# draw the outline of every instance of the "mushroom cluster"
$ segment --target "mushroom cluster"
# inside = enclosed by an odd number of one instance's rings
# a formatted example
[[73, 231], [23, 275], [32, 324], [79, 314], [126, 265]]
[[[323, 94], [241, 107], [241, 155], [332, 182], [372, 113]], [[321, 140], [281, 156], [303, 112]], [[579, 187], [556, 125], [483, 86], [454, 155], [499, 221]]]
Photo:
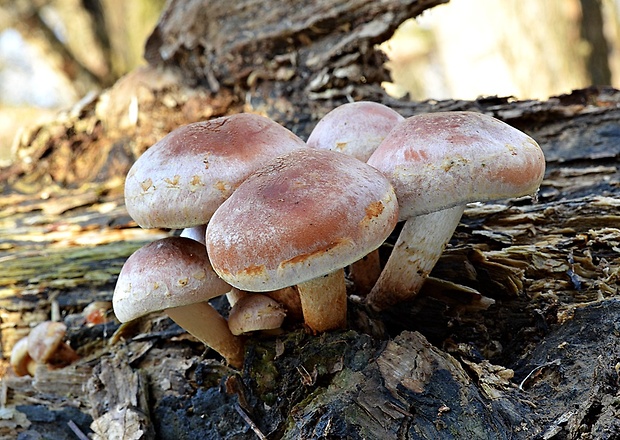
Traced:
[[[535, 194], [542, 180], [546, 164], [541, 149], [532, 138], [491, 116], [470, 112], [450, 112], [404, 117], [386, 106], [368, 101], [341, 105], [320, 120], [306, 142], [270, 119], [254, 114], [236, 114], [178, 128], [146, 151], [133, 165], [126, 178], [125, 197], [128, 212], [141, 227], [181, 229], [181, 237], [169, 237], [144, 246], [129, 257], [121, 271], [113, 297], [114, 312], [123, 323], [155, 311], [164, 311], [177, 323], [217, 352], [233, 367], [243, 364], [243, 333], [279, 328], [287, 315], [302, 315], [305, 326], [315, 333], [346, 327], [347, 307], [345, 267], [357, 292], [365, 296], [368, 306], [380, 310], [415, 296], [453, 233], [467, 203]], [[404, 227], [384, 268], [380, 264], [377, 251], [401, 220]], [[226, 294], [233, 308], [227, 320], [208, 304], [210, 298]]]
[[223, 317], [207, 303], [209, 299], [229, 292], [232, 288], [213, 273], [204, 244], [205, 226], [219, 207], [249, 175], [278, 156], [306, 147], [305, 143], [290, 131], [266, 117], [254, 114], [238, 114], [186, 125], [174, 130], [140, 156], [128, 173], [125, 183], [125, 204], [130, 216], [143, 228], [183, 229], [182, 237], [169, 237], [147, 245], [132, 254], [121, 269], [113, 297], [113, 305], [116, 316], [123, 323], [157, 311], [164, 311], [183, 328], [223, 356], [231, 366], [240, 367], [243, 359], [243, 347], [241, 339], [232, 333]]

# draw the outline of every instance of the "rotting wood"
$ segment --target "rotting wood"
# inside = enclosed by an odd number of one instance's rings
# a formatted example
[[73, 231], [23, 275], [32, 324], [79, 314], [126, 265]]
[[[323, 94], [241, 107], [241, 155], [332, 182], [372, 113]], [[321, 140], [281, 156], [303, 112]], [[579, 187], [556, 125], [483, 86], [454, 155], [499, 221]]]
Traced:
[[[407, 14], [389, 16], [390, 2], [381, 2], [383, 20], [392, 20], [388, 28], [353, 25], [351, 39], [342, 43], [343, 53], [327, 52], [327, 40], [315, 31], [316, 46], [298, 34], [302, 51], [316, 50], [319, 61], [335, 68], [313, 70], [313, 89], [287, 96], [286, 68], [282, 78], [248, 70], [236, 77], [247, 81], [231, 90], [215, 75], [220, 91], [188, 87], [179, 74], [159, 67], [141, 70], [54, 123], [28, 135], [20, 152], [23, 161], [2, 172], [5, 195], [0, 198], [0, 267], [10, 269], [0, 275], [3, 356], [31, 324], [48, 318], [54, 303], [68, 319], [93, 300], [110, 299], [117, 274], [126, 256], [136, 247], [172, 231], [141, 231], [130, 221], [123, 207], [119, 179], [133, 158], [157, 138], [181, 123], [245, 109], [265, 112], [303, 135], [325, 111], [352, 96], [357, 99], [377, 99], [406, 115], [441, 110], [474, 110], [492, 114], [531, 134], [545, 150], [549, 169], [537, 200], [522, 199], [470, 206], [433, 275], [444, 282], [442, 295], [428, 294], [376, 317], [352, 298], [348, 330], [315, 337], [291, 327], [279, 335], [256, 335], [248, 339], [247, 361], [242, 372], [224, 366], [219, 358], [166, 319], [155, 315], [121, 328], [115, 323], [90, 327], [74, 324], [68, 337], [83, 358], [70, 368], [69, 382], [63, 382], [63, 370], [43, 371], [35, 380], [3, 374], [3, 409], [0, 433], [14, 436], [27, 430], [60, 436], [70, 419], [86, 433], [93, 420], [110, 427], [117, 423], [123, 401], [139, 401], [134, 434], [151, 426], [160, 438], [215, 437], [252, 439], [255, 433], [238, 408], [269, 438], [318, 438], [329, 436], [356, 438], [559, 438], [620, 433], [614, 400], [618, 390], [618, 273], [620, 249], [618, 156], [620, 152], [620, 92], [610, 89], [589, 89], [544, 101], [514, 101], [508, 98], [412, 103], [384, 97], [376, 83], [346, 87], [354, 76], [337, 77], [375, 58], [370, 50], [355, 58], [356, 45], [368, 45]], [[179, 46], [171, 62], [190, 71], [200, 50]], [[88, 169], [79, 167], [98, 154], [109, 157], [109, 161], [94, 160]], [[126, 378], [129, 387], [98, 388]], [[94, 405], [105, 394], [111, 407]], [[467, 296], [450, 282], [470, 287]], [[495, 302], [480, 308], [480, 295]], [[129, 110], [139, 108], [137, 121]]]

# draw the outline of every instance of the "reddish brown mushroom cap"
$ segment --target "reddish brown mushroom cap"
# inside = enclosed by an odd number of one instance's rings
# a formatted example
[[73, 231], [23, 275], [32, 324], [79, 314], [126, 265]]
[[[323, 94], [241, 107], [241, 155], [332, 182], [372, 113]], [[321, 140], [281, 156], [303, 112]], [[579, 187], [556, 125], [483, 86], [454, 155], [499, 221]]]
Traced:
[[366, 163], [370, 156], [394, 126], [403, 121], [404, 117], [392, 109], [380, 103], [365, 101], [344, 104], [327, 113], [317, 124], [310, 135], [307, 142], [309, 147], [338, 151], [352, 156]]
[[[365, 101], [347, 103], [335, 108], [324, 116], [317, 124], [308, 139], [308, 147], [323, 149], [341, 152], [352, 156], [366, 163], [368, 159], [389, 132], [405, 118], [392, 109], [380, 103]], [[358, 294], [364, 295], [368, 293], [378, 278], [381, 272], [381, 267], [378, 250], [375, 250], [351, 265], [349, 269], [349, 277], [353, 283]]]
[[137, 250], [127, 259], [120, 272], [113, 296], [113, 305], [116, 316], [123, 323], [153, 312], [205, 301], [228, 292], [231, 288], [213, 272], [204, 245], [192, 239], [180, 237], [168, 237], [148, 244]]
[[125, 201], [130, 216], [141, 226], [147, 228], [162, 227], [178, 229], [206, 224], [215, 210], [249, 174], [275, 157], [306, 146], [304, 142], [287, 129], [266, 117], [254, 114], [237, 114], [191, 124], [176, 129], [150, 148], [134, 163], [127, 176], [125, 186]]
[[393, 229], [399, 213], [393, 189], [385, 177], [375, 169], [350, 156], [327, 150], [303, 149], [280, 157], [248, 178], [216, 212], [208, 225], [206, 235], [208, 253], [215, 271], [230, 284], [247, 291], [270, 291], [311, 280], [348, 265], [380, 246]]
[[441, 112], [413, 116], [398, 124], [369, 158], [368, 163], [383, 172], [393, 184], [399, 201], [401, 220], [414, 216], [476, 201], [494, 200], [531, 194], [536, 192], [544, 176], [545, 162], [542, 150], [531, 137], [505, 123], [487, 115], [471, 112]]

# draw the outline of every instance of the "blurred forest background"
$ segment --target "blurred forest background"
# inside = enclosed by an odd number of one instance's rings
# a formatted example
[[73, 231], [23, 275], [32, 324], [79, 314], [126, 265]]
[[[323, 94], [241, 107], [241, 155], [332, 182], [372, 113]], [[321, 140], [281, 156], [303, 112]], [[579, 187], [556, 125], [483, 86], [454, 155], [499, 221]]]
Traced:
[[[472, 99], [482, 96], [513, 96], [517, 99], [542, 99], [592, 85], [611, 85], [620, 89], [620, 0], [452, 0], [447, 4], [434, 8], [415, 20], [406, 21], [393, 37], [382, 45], [393, 81], [384, 85], [390, 94], [415, 100]], [[143, 63], [143, 47], [165, 4], [163, 0], [0, 0], [0, 167], [12, 161], [12, 145], [25, 127], [45, 121], [95, 93], [112, 85], [120, 77]]]

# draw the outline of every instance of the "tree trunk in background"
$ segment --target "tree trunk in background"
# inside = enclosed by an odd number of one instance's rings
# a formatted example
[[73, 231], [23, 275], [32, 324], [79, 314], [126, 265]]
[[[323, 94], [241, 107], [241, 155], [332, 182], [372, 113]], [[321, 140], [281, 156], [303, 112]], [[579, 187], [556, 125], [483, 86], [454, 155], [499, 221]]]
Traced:
[[[421, 20], [421, 24], [409, 26], [402, 35], [402, 42], [393, 42], [393, 50], [387, 45], [395, 82], [411, 83], [404, 91], [412, 91], [414, 99], [438, 98], [453, 98], [472, 99], [485, 95], [514, 96], [519, 99], [530, 98], [545, 99], [551, 95], [563, 93], [592, 84], [611, 85], [608, 48], [618, 46], [617, 39], [605, 39], [601, 2], [596, 0], [506, 0], [499, 2], [492, 0], [472, 0], [465, 2], [452, 2], [449, 6], [436, 8]], [[614, 6], [607, 4], [606, 27], [613, 26], [617, 13]], [[425, 49], [416, 48], [406, 40], [411, 38], [423, 45]], [[415, 58], [411, 63], [407, 61], [411, 50], [415, 50]], [[410, 78], [410, 69], [415, 69], [417, 77]]]
[[384, 67], [385, 57], [374, 47], [390, 37], [400, 23], [427, 8], [445, 2], [440, 0], [370, 2], [358, 0], [340, 1], [335, 3], [294, 1], [285, 7], [272, 7], [268, 13], [264, 2], [248, 1], [237, 2], [233, 11], [226, 4], [202, 2], [190, 2], [186, 5], [173, 1], [163, 16], [146, 46], [146, 57], [150, 64], [179, 67], [184, 78], [206, 87], [216, 94], [228, 89], [236, 95], [237, 104], [248, 110], [262, 112], [279, 121], [301, 135], [308, 132], [307, 123], [335, 105], [353, 99], [378, 98], [384, 95], [380, 82], [389, 78]]
[[589, 49], [586, 56], [587, 64], [587, 68], [590, 78], [590, 84], [595, 85], [610, 85], [612, 82], [609, 58], [610, 54], [610, 45], [607, 40], [604, 30], [605, 25], [603, 18], [603, 13], [601, 0], [581, 0], [581, 9], [582, 13], [581, 26], [581, 34]]
[[120, 2], [116, 0], [61, 0], [41, 1], [19, 0], [0, 0], [0, 33], [2, 40], [0, 51], [0, 167], [14, 159], [13, 142], [17, 133], [41, 125], [41, 120], [48, 120], [61, 109], [68, 109], [81, 98], [110, 86], [122, 75], [139, 65], [146, 64], [143, 56], [144, 42], [152, 30], [163, 7], [163, 0], [137, 0], [129, 2]]
[[104, 28], [109, 44], [109, 58], [114, 74], [117, 78], [141, 65], [145, 64], [144, 55], [144, 43], [150, 34], [164, 6], [165, 0], [144, 0], [127, 2], [122, 0], [101, 0], [92, 2], [100, 4], [101, 13], [98, 17]]
[[[24, 135], [15, 166], [0, 170], [3, 194], [0, 198], [0, 303], [3, 385], [0, 437], [67, 438], [79, 430], [96, 438], [159, 439], [314, 439], [337, 438], [364, 439], [511, 439], [612, 438], [620, 436], [618, 402], [620, 246], [620, 91], [604, 88], [582, 90], [543, 102], [500, 98], [414, 102], [392, 100], [379, 86], [387, 77], [377, 47], [405, 20], [442, 1], [404, 0], [276, 3], [252, 1], [225, 2], [172, 0], [147, 44], [148, 67], [137, 70], [50, 123]], [[248, 336], [245, 366], [239, 371], [224, 366], [217, 356], [162, 316], [151, 316], [123, 327], [115, 322], [86, 326], [81, 311], [93, 300], [110, 300], [121, 265], [136, 248], [172, 232], [140, 229], [129, 219], [123, 204], [123, 177], [135, 158], [166, 133], [185, 123], [240, 111], [263, 112], [305, 137], [320, 117], [335, 106], [353, 99], [382, 101], [405, 116], [434, 111], [469, 110], [491, 114], [531, 134], [544, 148], [548, 169], [537, 200], [522, 199], [470, 206], [419, 299], [376, 315], [351, 298], [347, 330], [313, 336], [298, 327], [288, 328], [281, 334]], [[38, 367], [34, 379], [16, 377], [6, 370], [11, 348], [32, 324], [52, 316], [69, 323], [69, 340], [82, 359], [60, 371]], [[225, 313], [225, 299], [213, 303]]]

